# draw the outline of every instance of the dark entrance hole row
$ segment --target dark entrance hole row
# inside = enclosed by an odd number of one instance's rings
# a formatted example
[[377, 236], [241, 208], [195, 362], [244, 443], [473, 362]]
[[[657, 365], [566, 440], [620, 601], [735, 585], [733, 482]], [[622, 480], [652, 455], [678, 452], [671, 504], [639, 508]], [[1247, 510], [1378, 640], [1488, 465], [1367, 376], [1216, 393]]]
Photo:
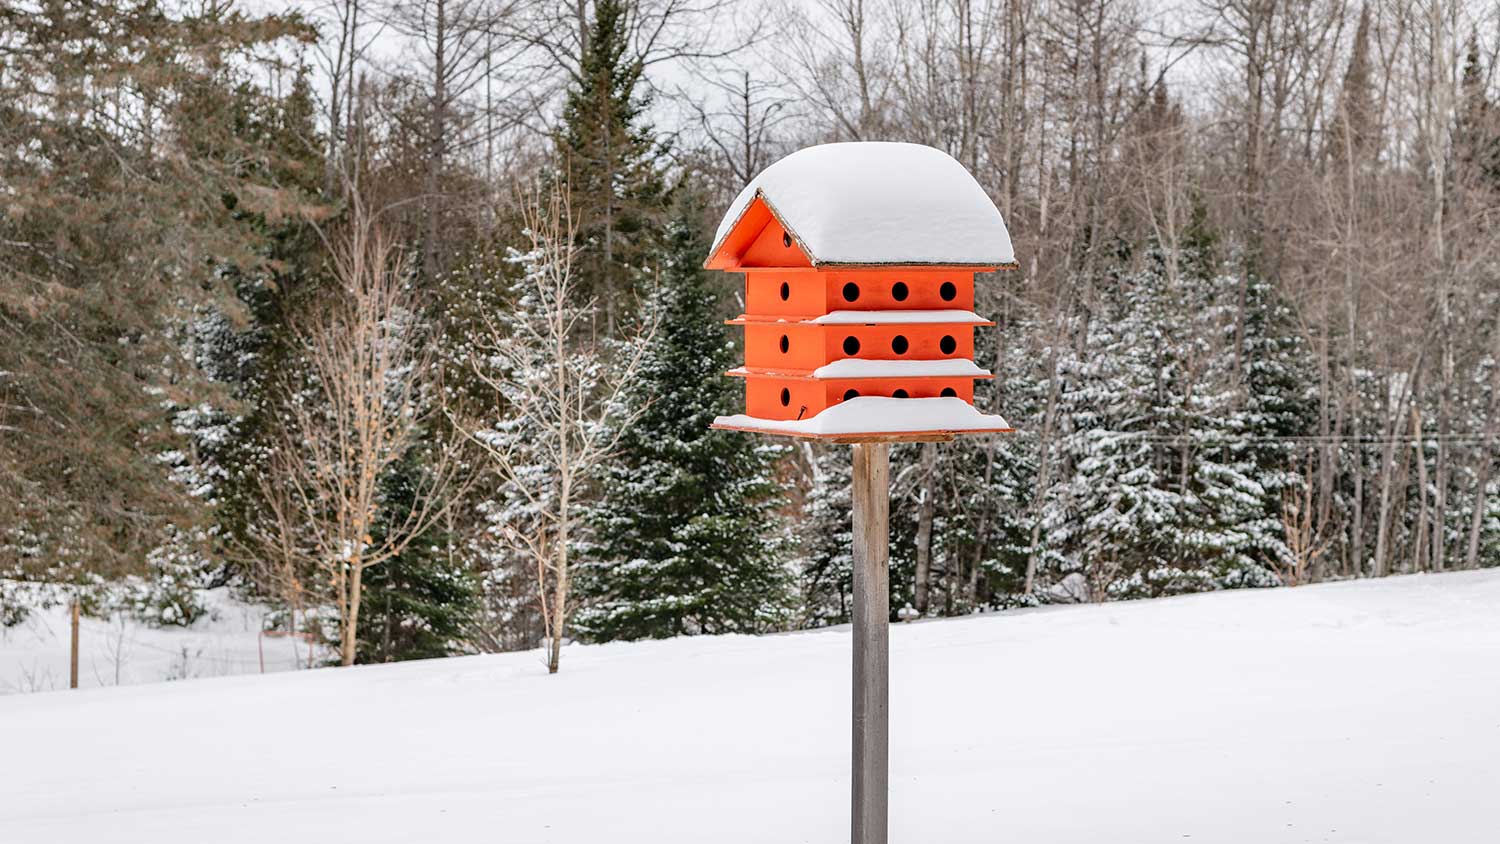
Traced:
[[[861, 294], [861, 287], [856, 282], [847, 282], [842, 289], [842, 295], [845, 301], [853, 303], [858, 300]], [[909, 286], [904, 282], [895, 282], [891, 287], [891, 297], [898, 302], [906, 301], [910, 294]], [[953, 301], [957, 295], [957, 287], [952, 281], [942, 282], [939, 288], [939, 295], [945, 301]], [[784, 301], [789, 298], [789, 290], [786, 283], [782, 283], [781, 296]]]
[[[845, 338], [842, 345], [843, 350], [846, 355], [851, 357], [857, 355], [861, 348], [861, 343], [857, 337], [850, 335]], [[909, 351], [910, 345], [908, 339], [903, 335], [896, 335], [891, 342], [893, 352], [898, 355], [904, 355]], [[948, 355], [954, 354], [957, 348], [956, 339], [951, 335], [945, 335], [940, 341], [939, 345], [942, 353]], [[789, 352], [790, 344], [788, 335], [781, 335], [779, 342], [780, 351], [784, 354]]]
[[[908, 391], [904, 389], [899, 388], [893, 391], [891, 397], [904, 399], [910, 397]], [[955, 389], [951, 387], [945, 387], [940, 392], [940, 397], [957, 397], [957, 393]], [[843, 395], [843, 400], [847, 400], [861, 396], [859, 391], [854, 389], [848, 389]], [[787, 405], [786, 390], [783, 390], [784, 399], [782, 403]]]

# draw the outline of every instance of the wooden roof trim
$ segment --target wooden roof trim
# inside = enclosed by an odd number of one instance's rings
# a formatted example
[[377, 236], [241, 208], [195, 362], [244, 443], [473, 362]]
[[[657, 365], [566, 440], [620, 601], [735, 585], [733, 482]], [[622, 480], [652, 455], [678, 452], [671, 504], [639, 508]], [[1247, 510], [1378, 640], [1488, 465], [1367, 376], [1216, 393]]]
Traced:
[[715, 266], [715, 260], [757, 202], [763, 204], [773, 220], [778, 223], [791, 238], [815, 269], [819, 266], [819, 261], [806, 244], [766, 196], [762, 188], [757, 187], [755, 193], [721, 239], [714, 244], [704, 265], [705, 269], [735, 270], [741, 266], [742, 255], [727, 259], [723, 266]]

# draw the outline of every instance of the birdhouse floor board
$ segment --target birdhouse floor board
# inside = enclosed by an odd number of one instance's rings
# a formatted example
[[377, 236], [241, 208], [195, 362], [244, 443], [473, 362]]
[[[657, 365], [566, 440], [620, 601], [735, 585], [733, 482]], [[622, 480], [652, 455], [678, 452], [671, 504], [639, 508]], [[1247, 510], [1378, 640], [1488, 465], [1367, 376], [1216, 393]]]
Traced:
[[923, 436], [969, 433], [1009, 432], [1012, 428], [1002, 417], [981, 413], [962, 398], [939, 397], [925, 398], [900, 398], [861, 396], [841, 402], [805, 419], [774, 420], [740, 414], [715, 418], [713, 427], [819, 438], [890, 435]]
[[956, 309], [952, 310], [870, 311], [839, 310], [820, 315], [787, 316], [743, 314], [736, 318], [724, 321], [728, 325], [771, 324], [841, 325], [942, 325], [947, 324], [985, 327], [996, 325], [993, 321], [987, 320], [971, 311]]
[[839, 444], [872, 443], [897, 443], [950, 442], [960, 435], [970, 435], [1007, 433], [1011, 430], [956, 431], [952, 432], [938, 431], [859, 434], [811, 434], [722, 425], [716, 423], [710, 426], [713, 429], [774, 436], [780, 436], [796, 439], [807, 439]]
[[[956, 366], [951, 373], [944, 368], [906, 367], [861, 367], [856, 370], [836, 367], [836, 362], [814, 370], [780, 370], [739, 366], [724, 373], [731, 377], [753, 377], [786, 378], [801, 380], [850, 380], [883, 379], [973, 378], [980, 380], [994, 379], [994, 374], [976, 367], [972, 371]], [[874, 363], [930, 363], [925, 361], [868, 361]]]

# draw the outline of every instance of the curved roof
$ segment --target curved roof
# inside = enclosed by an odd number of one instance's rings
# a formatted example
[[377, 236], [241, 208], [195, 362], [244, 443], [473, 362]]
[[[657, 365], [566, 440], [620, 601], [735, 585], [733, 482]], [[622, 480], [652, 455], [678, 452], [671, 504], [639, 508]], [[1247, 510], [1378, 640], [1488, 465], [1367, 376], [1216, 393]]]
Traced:
[[941, 150], [918, 144], [883, 142], [853, 142], [811, 146], [780, 159], [754, 178], [733, 201], [717, 230], [711, 255], [717, 256], [725, 241], [759, 197], [794, 238], [813, 265], [933, 265], [994, 266], [1014, 265], [1015, 259], [1009, 233], [998, 209], [963, 165]]

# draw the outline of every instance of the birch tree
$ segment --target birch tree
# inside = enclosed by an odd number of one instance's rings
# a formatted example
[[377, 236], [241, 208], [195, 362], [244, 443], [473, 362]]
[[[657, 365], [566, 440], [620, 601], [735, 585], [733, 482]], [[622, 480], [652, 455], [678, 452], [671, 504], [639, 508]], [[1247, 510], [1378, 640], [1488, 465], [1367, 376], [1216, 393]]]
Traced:
[[487, 319], [475, 343], [474, 375], [494, 393], [492, 417], [464, 425], [501, 482], [492, 512], [496, 538], [532, 568], [544, 629], [546, 663], [549, 673], [557, 673], [564, 638], [575, 603], [572, 580], [586, 497], [632, 419], [622, 399], [640, 364], [650, 329], [645, 325], [630, 339], [605, 350], [587, 329], [595, 303], [579, 300], [579, 280], [575, 270], [577, 224], [565, 194], [556, 187], [534, 188], [522, 207], [527, 249], [512, 256], [524, 269], [511, 313]]
[[[307, 538], [302, 554], [311, 564], [338, 614], [340, 663], [349, 666], [355, 658], [365, 570], [395, 557], [443, 515], [448, 494], [458, 485], [462, 466], [457, 441], [424, 440], [433, 408], [432, 347], [420, 322], [418, 297], [410, 282], [407, 262], [392, 236], [356, 200], [351, 220], [330, 245], [336, 288], [325, 308], [296, 327], [306, 374], [285, 386], [286, 419], [268, 465], [269, 474], [290, 490], [290, 506], [271, 515], [300, 522], [306, 530], [279, 528], [267, 532], [279, 542], [291, 534]], [[376, 531], [377, 522], [392, 515], [382, 496], [382, 481], [396, 464], [416, 447], [430, 450], [411, 497], [416, 503]]]

